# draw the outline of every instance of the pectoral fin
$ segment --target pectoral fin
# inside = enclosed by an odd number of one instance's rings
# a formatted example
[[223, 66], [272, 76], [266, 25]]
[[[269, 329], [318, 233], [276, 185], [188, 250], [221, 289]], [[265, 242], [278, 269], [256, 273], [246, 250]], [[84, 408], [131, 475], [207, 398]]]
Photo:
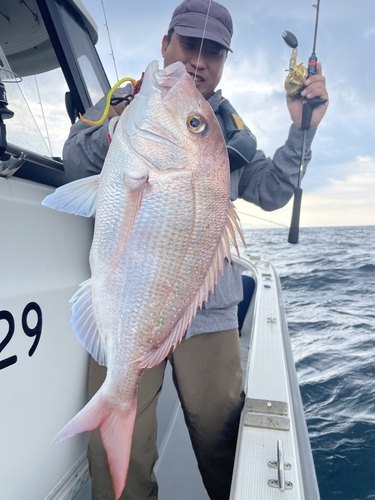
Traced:
[[64, 212], [89, 217], [94, 216], [96, 212], [97, 200], [97, 193], [100, 180], [100, 174], [71, 182], [58, 188], [57, 188], [55, 192], [48, 196], [42, 201], [42, 205]]
[[144, 194], [148, 181], [148, 173], [143, 173], [145, 174], [135, 177], [126, 176], [124, 179], [124, 188], [126, 191], [126, 200], [123, 208], [120, 227], [118, 237], [117, 253], [114, 259], [112, 269], [113, 273], [120, 262], [132, 233], [137, 217], [141, 207]]

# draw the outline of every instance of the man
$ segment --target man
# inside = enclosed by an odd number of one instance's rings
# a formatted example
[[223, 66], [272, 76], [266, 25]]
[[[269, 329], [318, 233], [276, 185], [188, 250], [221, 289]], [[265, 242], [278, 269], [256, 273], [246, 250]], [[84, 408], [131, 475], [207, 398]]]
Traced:
[[[180, 345], [167, 357], [173, 368], [173, 376], [204, 484], [211, 500], [227, 500], [229, 495], [239, 419], [244, 400], [237, 317], [237, 305], [242, 298], [241, 277], [236, 267], [227, 264], [224, 273], [208, 300], [198, 312]], [[230, 46], [233, 29], [231, 16], [225, 8], [216, 2], [207, 0], [185, 0], [173, 13], [168, 32], [161, 41], [164, 67], [181, 60], [196, 83], [198, 89], [211, 105], [218, 119], [227, 142], [231, 171], [231, 200], [241, 197], [267, 210], [273, 210], [284, 206], [292, 196], [297, 181], [303, 133], [300, 128], [302, 109], [302, 101], [288, 98], [287, 103], [293, 123], [286, 144], [277, 150], [273, 159], [265, 157], [264, 153], [256, 148], [255, 138], [245, 126], [235, 127], [233, 117], [235, 111], [216, 88], [220, 81]], [[139, 385], [138, 410], [133, 440], [131, 461], [126, 485], [121, 500], [157, 499], [157, 483], [152, 471], [157, 458], [156, 439], [156, 405], [163, 381], [166, 361], [145, 372]], [[81, 122], [74, 124], [64, 148], [64, 160], [67, 174], [74, 178], [100, 173], [108, 147], [107, 139], [108, 121], [103, 126], [91, 127]], [[94, 500], [113, 500], [114, 496], [105, 453], [98, 430], [91, 434], [88, 454], [92, 479]], [[324, 78], [318, 64], [318, 74], [306, 80], [303, 94], [310, 98], [317, 96], [328, 99]], [[324, 115], [327, 105], [321, 105], [313, 110], [311, 128], [307, 133], [307, 163], [311, 156], [310, 147], [317, 126]], [[90, 368], [90, 396], [94, 394], [104, 382], [105, 369], [92, 361]], [[94, 120], [100, 116], [105, 104], [101, 102], [86, 113], [85, 117]], [[123, 103], [110, 108], [109, 120], [119, 115], [125, 107]]]

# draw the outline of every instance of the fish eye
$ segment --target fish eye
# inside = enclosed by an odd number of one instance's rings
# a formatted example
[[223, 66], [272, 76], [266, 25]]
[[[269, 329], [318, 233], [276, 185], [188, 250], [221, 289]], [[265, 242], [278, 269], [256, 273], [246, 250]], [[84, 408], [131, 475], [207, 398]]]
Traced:
[[187, 125], [189, 130], [195, 134], [199, 134], [203, 132], [204, 131], [206, 127], [206, 122], [202, 115], [196, 114], [192, 114], [188, 116], [187, 121]]

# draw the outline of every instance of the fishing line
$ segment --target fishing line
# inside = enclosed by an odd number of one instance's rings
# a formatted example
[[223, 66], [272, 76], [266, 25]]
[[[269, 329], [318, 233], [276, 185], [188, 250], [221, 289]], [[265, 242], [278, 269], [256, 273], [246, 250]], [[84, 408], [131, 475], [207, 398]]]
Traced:
[[46, 142], [46, 139], [37, 121], [33, 112], [25, 95], [23, 92], [21, 87], [19, 83], [23, 80], [22, 79], [21, 77], [20, 80], [15, 82], [23, 99], [24, 103], [27, 108], [34, 123], [48, 151], [49, 151], [49, 148]]
[[268, 219], [257, 216], [244, 212], [237, 210], [236, 211], [237, 213], [243, 215], [261, 220], [272, 224], [280, 226], [285, 228], [289, 228], [288, 227], [287, 225], [275, 222]]
[[52, 148], [48, 129], [45, 115], [42, 101], [36, 76], [37, 75], [34, 75], [34, 79], [36, 87], [38, 97], [42, 115], [43, 120], [46, 133], [46, 138], [48, 142], [49, 146], [49, 151], [52, 158], [53, 155]]
[[209, 0], [209, 3], [204, 25], [202, 37], [199, 51], [198, 56], [197, 64], [194, 76], [194, 83], [196, 80], [197, 72], [203, 47], [204, 39], [204, 35], [205, 35], [208, 18], [212, 0]]

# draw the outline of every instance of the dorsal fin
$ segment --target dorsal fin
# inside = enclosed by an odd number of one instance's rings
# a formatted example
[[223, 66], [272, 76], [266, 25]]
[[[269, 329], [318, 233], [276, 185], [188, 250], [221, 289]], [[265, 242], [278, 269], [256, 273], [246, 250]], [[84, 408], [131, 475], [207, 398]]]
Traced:
[[229, 239], [233, 241], [239, 254], [238, 246], [235, 239], [235, 231], [239, 232], [243, 242], [244, 240], [241, 230], [237, 221], [238, 217], [236, 213], [234, 205], [230, 203], [227, 222], [226, 226], [217, 248], [215, 256], [203, 282], [194, 299], [170, 334], [160, 346], [146, 354], [137, 360], [140, 369], [145, 368], [150, 368], [158, 364], [165, 359], [171, 350], [174, 350], [181, 341], [192, 320], [195, 316], [197, 311], [208, 298], [209, 292], [213, 291], [218, 279], [219, 271], [222, 275], [224, 271], [224, 262], [225, 258], [231, 263]]

